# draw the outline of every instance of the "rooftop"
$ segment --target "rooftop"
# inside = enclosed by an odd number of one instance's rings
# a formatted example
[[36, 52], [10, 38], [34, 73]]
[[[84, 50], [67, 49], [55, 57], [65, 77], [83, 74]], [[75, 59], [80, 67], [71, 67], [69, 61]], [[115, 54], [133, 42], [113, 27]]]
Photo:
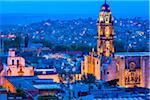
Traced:
[[119, 53], [115, 53], [115, 56], [150, 56], [150, 52], [117, 52]]
[[33, 85], [35, 88], [40, 89], [50, 89], [48, 90], [55, 89], [61, 89], [60, 84], [39, 84], [37, 85]]
[[37, 77], [25, 76], [21, 77], [23, 76], [5, 76], [4, 78], [8, 80], [16, 89], [19, 88], [23, 89], [24, 90], [33, 90], [37, 89], [34, 87], [33, 88], [32, 81], [36, 79], [37, 79]]
[[52, 79], [38, 79], [33, 81], [35, 85], [36, 84], [47, 84], [54, 83]]

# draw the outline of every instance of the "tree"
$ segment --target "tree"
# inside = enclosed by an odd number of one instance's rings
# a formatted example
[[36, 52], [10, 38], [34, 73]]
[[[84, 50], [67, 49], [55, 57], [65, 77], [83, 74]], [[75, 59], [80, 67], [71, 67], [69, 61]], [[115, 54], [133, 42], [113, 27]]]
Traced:
[[114, 43], [115, 51], [118, 52], [124, 52], [125, 50], [124, 45], [125, 47], [125, 43], [122, 41], [118, 40], [117, 42], [117, 39]]
[[9, 48], [15, 48], [19, 49], [20, 48], [21, 38], [19, 36], [13, 39], [6, 39], [4, 40], [4, 44], [5, 52], [7, 52]]
[[119, 80], [120, 79], [116, 79], [109, 81], [104, 84], [108, 86], [113, 86], [114, 87], [119, 85], [117, 84]]
[[83, 75], [81, 78], [81, 80], [84, 81], [82, 82], [87, 84], [91, 83], [95, 83], [96, 78], [95, 77], [93, 74], [86, 74], [88, 75]]
[[95, 83], [96, 79], [94, 75], [92, 74], [86, 74], [88, 75], [83, 75], [81, 78], [81, 79], [83, 82], [84, 83], [89, 85], [89, 92], [90, 92], [92, 87], [91, 84], [94, 83]]
[[24, 92], [21, 88], [17, 88], [16, 91], [16, 96], [26, 97], [26, 96]]

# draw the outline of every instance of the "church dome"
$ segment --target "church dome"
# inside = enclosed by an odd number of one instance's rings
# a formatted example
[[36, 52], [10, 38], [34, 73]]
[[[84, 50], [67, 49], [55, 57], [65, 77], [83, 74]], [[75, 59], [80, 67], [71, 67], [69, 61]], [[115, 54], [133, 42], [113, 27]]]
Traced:
[[101, 6], [101, 10], [106, 12], [110, 12], [110, 7], [106, 2]]

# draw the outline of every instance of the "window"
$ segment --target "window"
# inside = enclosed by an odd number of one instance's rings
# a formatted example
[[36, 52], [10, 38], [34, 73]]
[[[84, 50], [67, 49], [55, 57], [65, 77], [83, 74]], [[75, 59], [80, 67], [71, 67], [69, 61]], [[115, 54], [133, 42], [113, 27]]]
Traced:
[[12, 65], [14, 65], [14, 60], [12, 60]]
[[107, 76], [109, 73], [110, 72], [107, 72]]
[[41, 73], [45, 75], [46, 73], [46, 71], [44, 71]]
[[108, 20], [108, 15], [106, 18], [106, 23]]
[[84, 64], [83, 66], [83, 71], [84, 69]]
[[99, 64], [98, 60], [97, 63], [98, 64]]
[[105, 22], [108, 23], [109, 23], [109, 16], [107, 15], [105, 19]]
[[17, 67], [19, 67], [19, 60], [17, 60]]

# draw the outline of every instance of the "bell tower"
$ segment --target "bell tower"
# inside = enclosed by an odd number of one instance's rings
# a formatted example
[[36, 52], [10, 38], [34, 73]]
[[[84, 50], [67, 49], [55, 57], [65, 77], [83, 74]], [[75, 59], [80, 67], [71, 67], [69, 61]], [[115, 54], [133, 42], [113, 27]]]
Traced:
[[113, 20], [110, 9], [109, 5], [106, 2], [106, 0], [105, 1], [105, 3], [101, 6], [101, 11], [100, 11], [97, 23], [98, 34], [97, 35], [97, 54], [99, 57], [103, 57], [108, 58], [113, 57], [114, 53], [114, 47], [113, 43], [114, 35], [113, 24]]

